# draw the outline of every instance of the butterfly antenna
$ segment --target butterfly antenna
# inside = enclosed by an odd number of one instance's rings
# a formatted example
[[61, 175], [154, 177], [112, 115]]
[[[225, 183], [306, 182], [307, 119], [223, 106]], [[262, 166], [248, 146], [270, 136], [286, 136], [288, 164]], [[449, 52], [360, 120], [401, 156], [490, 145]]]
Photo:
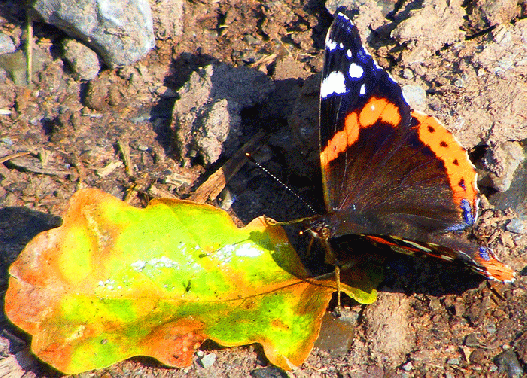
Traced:
[[250, 153], [246, 153], [246, 157], [260, 169], [269, 176], [277, 182], [282, 186], [291, 194], [296, 198], [311, 211], [315, 214], [317, 214], [317, 213], [311, 205], [295, 191], [277, 177], [267, 169], [264, 167], [254, 159]]

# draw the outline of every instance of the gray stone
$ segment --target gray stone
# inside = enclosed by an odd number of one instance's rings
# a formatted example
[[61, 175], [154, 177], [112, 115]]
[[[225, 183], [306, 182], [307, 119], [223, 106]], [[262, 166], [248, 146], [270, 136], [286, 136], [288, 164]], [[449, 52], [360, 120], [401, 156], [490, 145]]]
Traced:
[[[503, 192], [497, 192], [488, 196], [489, 201], [496, 209], [505, 210], [512, 209], [520, 217], [520, 221], [511, 224], [512, 229], [508, 229], [511, 230], [521, 231], [522, 226], [521, 223], [524, 223], [527, 218], [527, 208], [525, 205], [527, 202], [527, 192], [525, 189], [527, 186], [527, 162], [525, 159], [522, 164], [515, 170], [509, 189]], [[483, 177], [482, 181], [486, 186], [490, 186], [490, 182], [486, 180], [486, 177]]]
[[27, 85], [26, 59], [26, 57], [23, 50], [19, 50], [13, 53], [0, 55], [0, 68], [4, 69], [7, 74], [16, 85], [23, 86]]
[[511, 232], [513, 232], [519, 234], [527, 234], [527, 217], [518, 217], [520, 218], [515, 218], [513, 219], [507, 224], [506, 229]]
[[495, 361], [498, 366], [500, 372], [506, 372], [509, 377], [514, 378], [523, 376], [524, 372], [519, 362], [516, 354], [514, 350], [510, 349], [504, 351], [495, 358]]
[[16, 47], [11, 38], [7, 35], [3, 33], [0, 33], [0, 54], [13, 53], [16, 49]]
[[402, 90], [404, 97], [408, 103], [412, 108], [420, 111], [424, 111], [426, 106], [426, 93], [425, 89], [418, 85], [403, 85]]
[[61, 29], [70, 35], [81, 40], [98, 52], [107, 64], [112, 67], [131, 64], [143, 57], [153, 48], [155, 44], [151, 11], [148, 0], [37, 0], [32, 4], [35, 11], [47, 22]]
[[212, 366], [215, 362], [217, 357], [215, 353], [210, 353], [202, 356], [199, 360], [200, 365], [204, 368], [208, 368]]
[[100, 66], [98, 56], [95, 52], [85, 45], [75, 40], [66, 39], [63, 42], [64, 57], [71, 67], [78, 79], [85, 80], [91, 80], [95, 78], [100, 70]]

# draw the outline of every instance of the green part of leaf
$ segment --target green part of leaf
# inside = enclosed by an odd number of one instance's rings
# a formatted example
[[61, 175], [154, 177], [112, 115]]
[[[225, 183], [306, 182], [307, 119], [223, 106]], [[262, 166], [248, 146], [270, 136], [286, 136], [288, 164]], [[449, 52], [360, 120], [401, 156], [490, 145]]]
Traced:
[[376, 301], [377, 297], [377, 292], [376, 288], [380, 285], [384, 277], [383, 266], [371, 261], [365, 261], [348, 270], [343, 270], [341, 275], [343, 280], [342, 289], [345, 293], [358, 302], [362, 304], [370, 304]]

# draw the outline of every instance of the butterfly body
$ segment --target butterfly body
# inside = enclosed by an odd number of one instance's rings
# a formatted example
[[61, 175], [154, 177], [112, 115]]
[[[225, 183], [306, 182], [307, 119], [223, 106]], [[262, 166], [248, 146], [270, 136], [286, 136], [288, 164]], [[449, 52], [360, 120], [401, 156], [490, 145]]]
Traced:
[[401, 88], [374, 60], [363, 46], [357, 29], [352, 22], [350, 13], [342, 6], [336, 12], [334, 21], [326, 37], [325, 59], [320, 92], [320, 156], [326, 213], [306, 221], [304, 226], [314, 234], [325, 240], [350, 234], [358, 235], [376, 244], [385, 244], [400, 252], [412, 254], [417, 252], [449, 260], [461, 260], [486, 277], [504, 281], [512, 281], [514, 277], [512, 270], [499, 262], [489, 249], [473, 244], [456, 232], [473, 225], [477, 220], [479, 198], [476, 173], [465, 150], [436, 118], [413, 111], [404, 98]]

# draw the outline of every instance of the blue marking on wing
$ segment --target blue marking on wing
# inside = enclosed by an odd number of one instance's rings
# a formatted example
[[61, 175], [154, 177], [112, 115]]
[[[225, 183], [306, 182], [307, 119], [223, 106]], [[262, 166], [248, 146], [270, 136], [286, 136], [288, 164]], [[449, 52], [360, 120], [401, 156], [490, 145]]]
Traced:
[[469, 201], [467, 199], [463, 199], [461, 202], [461, 206], [460, 206], [463, 212], [463, 217], [467, 225], [472, 225], [476, 222], [475, 221], [473, 214], [473, 210], [471, 206]]
[[479, 249], [479, 255], [482, 259], [486, 261], [490, 261], [491, 259], [487, 248], [481, 246]]

